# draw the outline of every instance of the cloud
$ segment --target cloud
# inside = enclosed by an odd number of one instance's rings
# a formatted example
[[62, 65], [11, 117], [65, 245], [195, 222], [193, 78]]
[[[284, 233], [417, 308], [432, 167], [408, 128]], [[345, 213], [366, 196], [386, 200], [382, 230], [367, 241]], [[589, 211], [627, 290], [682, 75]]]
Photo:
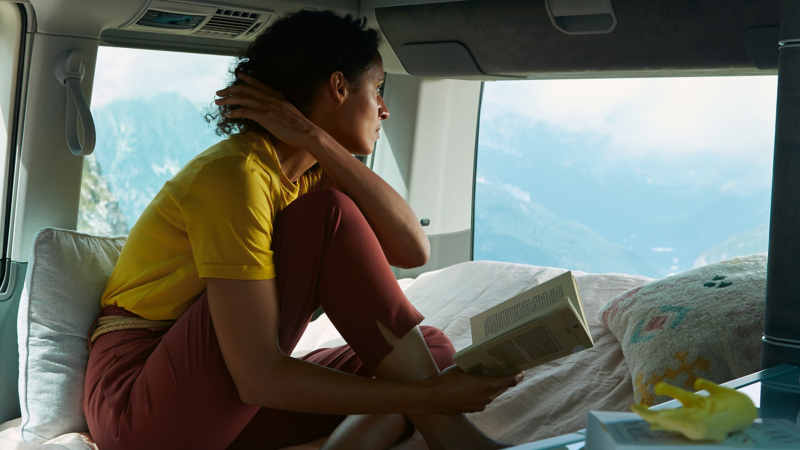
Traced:
[[519, 188], [519, 187], [506, 183], [502, 183], [500, 186], [518, 200], [526, 202], [530, 202], [530, 193]]
[[530, 193], [514, 185], [508, 183], [488, 181], [483, 175], [477, 174], [476, 177], [476, 183], [480, 184], [489, 185], [494, 185], [499, 187], [504, 190], [510, 194], [515, 198], [520, 201], [526, 202], [530, 202]]
[[627, 79], [563, 80], [492, 82], [486, 84], [482, 110], [483, 120], [510, 115], [524, 116], [534, 124], [541, 124], [563, 133], [590, 133], [608, 139], [610, 156], [648, 159], [655, 155], [667, 159], [702, 153], [712, 156], [764, 163], [762, 148], [771, 152], [774, 135], [777, 76], [756, 76], [752, 77], [653, 78]]
[[669, 247], [656, 247], [651, 249], [654, 252], [669, 252], [673, 251], [673, 248]]
[[168, 92], [175, 92], [197, 103], [207, 105], [213, 100], [215, 91], [225, 87], [228, 68], [234, 58], [222, 56], [108, 47], [99, 48], [91, 102], [93, 108], [102, 107], [115, 100], [148, 97]]

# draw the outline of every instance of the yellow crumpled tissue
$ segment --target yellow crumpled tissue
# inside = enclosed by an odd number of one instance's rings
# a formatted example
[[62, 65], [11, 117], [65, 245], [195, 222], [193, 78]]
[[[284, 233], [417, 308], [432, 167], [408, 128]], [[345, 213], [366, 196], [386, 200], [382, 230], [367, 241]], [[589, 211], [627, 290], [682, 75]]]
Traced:
[[652, 425], [651, 430], [665, 430], [679, 432], [689, 439], [697, 441], [702, 440], [723, 441], [728, 433], [745, 429], [751, 424], [758, 415], [758, 410], [748, 396], [733, 389], [722, 387], [712, 382], [698, 378], [694, 385], [696, 390], [707, 390], [710, 396], [703, 396], [687, 391], [664, 382], [659, 382], [655, 387], [655, 395], [667, 395], [680, 401], [684, 408], [657, 410], [650, 410], [647, 406], [639, 404], [632, 406], [632, 410]]

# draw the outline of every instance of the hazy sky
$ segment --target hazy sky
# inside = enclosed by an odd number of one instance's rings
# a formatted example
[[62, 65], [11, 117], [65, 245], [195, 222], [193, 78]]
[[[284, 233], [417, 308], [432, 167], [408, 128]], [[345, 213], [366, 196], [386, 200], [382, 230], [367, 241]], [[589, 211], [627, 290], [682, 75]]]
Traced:
[[747, 160], [759, 158], [752, 148], [771, 142], [774, 135], [777, 76], [749, 77], [655, 78], [494, 82], [486, 84], [482, 113], [484, 118], [510, 113], [526, 116], [533, 123], [548, 124], [554, 131], [578, 133], [593, 132], [610, 139], [609, 150], [637, 158], [674, 158], [689, 153], [701, 152]]
[[129, 99], [139, 96], [148, 97], [167, 92], [176, 92], [200, 104], [207, 105], [213, 100], [215, 91], [225, 87], [229, 65], [234, 59], [230, 57], [173, 52], [143, 50], [101, 46], [99, 49], [92, 98], [92, 108], [98, 108], [118, 99]]
[[495, 151], [512, 154], [537, 151], [530, 142], [518, 140], [512, 125], [522, 123], [565, 142], [579, 142], [588, 160], [594, 161], [596, 173], [629, 165], [633, 176], [654, 183], [700, 187], [715, 184], [720, 191], [730, 190], [749, 191], [770, 186], [771, 180], [777, 83], [777, 76], [749, 77], [655, 78], [487, 82], [483, 96], [481, 124], [493, 124], [493, 134], [481, 127], [484, 151]]

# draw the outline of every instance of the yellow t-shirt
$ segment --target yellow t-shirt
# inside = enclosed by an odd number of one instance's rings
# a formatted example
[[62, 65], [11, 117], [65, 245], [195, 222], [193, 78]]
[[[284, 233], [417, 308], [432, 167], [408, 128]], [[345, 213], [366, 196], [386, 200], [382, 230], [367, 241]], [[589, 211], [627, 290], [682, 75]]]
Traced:
[[169, 181], [163, 187], [144, 211], [132, 229], [110, 278], [101, 301], [102, 306], [116, 305], [150, 320], [174, 320], [181, 316], [206, 288], [205, 277], [249, 280], [271, 279], [276, 276], [271, 248], [274, 219], [279, 212], [299, 196], [321, 186], [322, 168], [307, 171], [293, 184], [282, 170], [274, 148], [267, 138], [256, 132], [235, 134], [208, 149], [193, 159]]

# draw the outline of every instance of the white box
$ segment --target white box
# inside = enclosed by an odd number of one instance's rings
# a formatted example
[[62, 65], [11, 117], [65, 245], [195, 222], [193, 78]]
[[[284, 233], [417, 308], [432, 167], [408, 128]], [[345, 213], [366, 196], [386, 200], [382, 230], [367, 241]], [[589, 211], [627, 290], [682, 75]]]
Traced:
[[751, 426], [741, 432], [731, 433], [723, 442], [701, 441], [692, 441], [677, 433], [666, 431], [651, 431], [648, 423], [634, 413], [589, 411], [587, 419], [586, 446], [584, 450], [622, 450], [637, 449], [670, 450], [726, 450], [749, 449], [800, 449], [800, 429], [796, 424], [784, 419], [756, 419]]

